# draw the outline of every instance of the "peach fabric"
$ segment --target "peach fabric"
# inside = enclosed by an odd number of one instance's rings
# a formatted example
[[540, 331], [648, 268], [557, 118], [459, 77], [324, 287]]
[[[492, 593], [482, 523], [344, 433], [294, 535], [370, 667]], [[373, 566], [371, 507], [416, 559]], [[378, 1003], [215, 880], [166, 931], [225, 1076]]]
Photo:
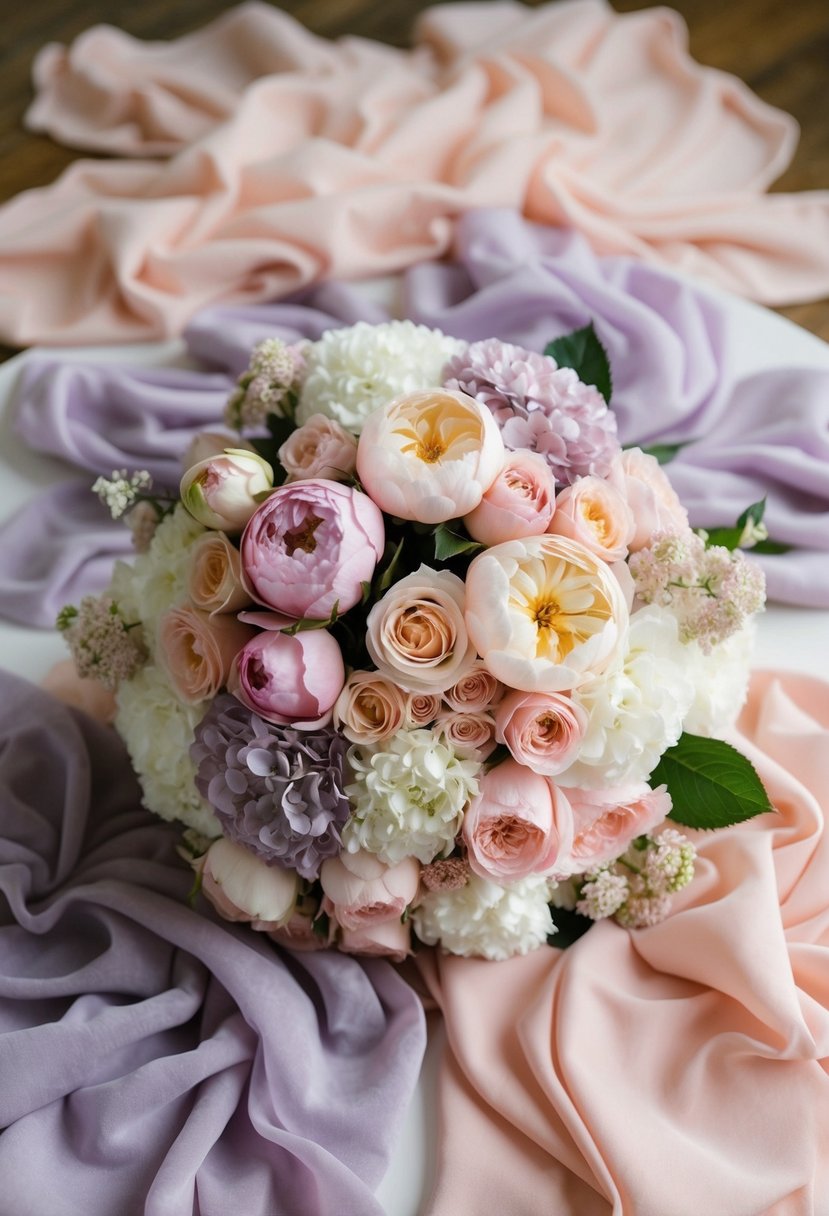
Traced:
[[78, 161], [52, 187], [26, 192], [0, 208], [0, 337], [16, 343], [76, 343], [156, 338], [178, 333], [195, 310], [213, 301], [253, 301], [277, 297], [318, 279], [386, 273], [450, 251], [455, 217], [471, 207], [507, 205], [538, 221], [582, 229], [598, 252], [628, 254], [707, 277], [770, 304], [818, 297], [829, 291], [829, 193], [764, 195], [789, 162], [798, 136], [794, 120], [762, 103], [738, 80], [695, 64], [688, 54], [683, 20], [665, 8], [618, 17], [603, 0], [567, 0], [533, 9], [501, 1], [442, 5], [422, 15], [409, 53], [352, 37], [333, 43], [313, 36], [286, 15], [263, 4], [249, 4], [177, 43], [142, 46], [116, 30], [99, 26], [67, 50], [49, 46], [36, 62], [37, 97], [29, 123], [77, 146], [132, 155], [175, 153], [167, 163]]
[[449, 1046], [442, 1078], [439, 1172], [429, 1216], [467, 1216], [486, 1211], [533, 1216], [544, 1210], [562, 1216], [827, 1216], [829, 1201], [829, 839], [823, 828], [829, 805], [829, 685], [805, 676], [756, 674], [738, 740], [764, 779], [778, 813], [697, 841], [701, 856], [696, 877], [663, 924], [633, 933], [603, 921], [566, 952], [548, 949], [498, 965], [422, 953], [419, 964], [446, 1020]]

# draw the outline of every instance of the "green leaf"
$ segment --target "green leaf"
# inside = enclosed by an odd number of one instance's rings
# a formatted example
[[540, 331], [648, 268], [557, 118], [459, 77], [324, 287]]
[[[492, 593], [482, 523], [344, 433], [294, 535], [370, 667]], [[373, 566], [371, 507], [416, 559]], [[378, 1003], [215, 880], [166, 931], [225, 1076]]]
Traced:
[[362, 592], [360, 601], [363, 606], [369, 601], [371, 594], [371, 581], [365, 580], [361, 582]]
[[610, 365], [607, 354], [591, 323], [585, 327], [551, 341], [544, 349], [544, 354], [553, 357], [560, 367], [571, 367], [584, 383], [594, 385], [609, 405], [612, 392], [612, 378]]
[[724, 547], [730, 551], [737, 550], [743, 534], [743, 527], [717, 527], [706, 531], [705, 544], [707, 548], [714, 546]]
[[288, 636], [294, 636], [300, 632], [312, 631], [326, 629], [332, 626], [337, 622], [339, 615], [339, 600], [337, 600], [334, 605], [328, 619], [323, 619], [301, 618], [292, 625], [281, 630], [281, 632]]
[[750, 505], [739, 517], [737, 521], [737, 527], [742, 530], [750, 520], [755, 526], [760, 524], [764, 516], [766, 504], [766, 496], [762, 499]]
[[656, 444], [641, 448], [643, 453], [654, 457], [660, 465], [666, 464], [673, 460], [677, 454], [685, 444], [681, 443], [673, 444]]
[[651, 776], [651, 785], [666, 784], [673, 803], [669, 818], [690, 828], [717, 829], [746, 820], [774, 809], [751, 762], [735, 748], [724, 741], [683, 733], [676, 745], [665, 752]]
[[767, 539], [756, 542], [751, 552], [770, 555], [777, 555], [791, 551], [792, 546], [781, 542], [777, 542], [771, 539]]
[[478, 552], [484, 548], [482, 544], [454, 532], [445, 524], [440, 524], [434, 531], [435, 559], [439, 561], [446, 561], [456, 556]]
[[388, 590], [394, 580], [395, 574], [405, 543], [405, 536], [399, 542], [395, 548], [386, 567], [381, 576], [378, 583], [378, 591], [382, 593]]

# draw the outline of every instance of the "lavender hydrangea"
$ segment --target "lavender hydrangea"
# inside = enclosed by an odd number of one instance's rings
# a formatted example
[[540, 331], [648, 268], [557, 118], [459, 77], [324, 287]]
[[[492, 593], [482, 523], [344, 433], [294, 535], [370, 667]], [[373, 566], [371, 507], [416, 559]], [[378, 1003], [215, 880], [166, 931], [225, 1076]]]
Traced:
[[444, 369], [444, 384], [446, 388], [463, 391], [489, 407], [500, 426], [505, 445], [512, 450], [525, 448], [542, 453], [559, 483], [569, 484], [586, 475], [607, 476], [614, 459], [621, 451], [616, 434], [616, 418], [596, 388], [584, 384], [572, 369], [558, 367], [554, 359], [496, 339], [489, 339], [468, 345], [464, 352], [452, 358]]
[[196, 785], [200, 793], [214, 808], [225, 835], [272, 864], [295, 868], [303, 878], [314, 880], [324, 859], [338, 855], [341, 849], [341, 830], [351, 810], [344, 789], [344, 761], [348, 742], [332, 727], [304, 731], [268, 724], [227, 693], [216, 698], [196, 731], [190, 755], [197, 767]]

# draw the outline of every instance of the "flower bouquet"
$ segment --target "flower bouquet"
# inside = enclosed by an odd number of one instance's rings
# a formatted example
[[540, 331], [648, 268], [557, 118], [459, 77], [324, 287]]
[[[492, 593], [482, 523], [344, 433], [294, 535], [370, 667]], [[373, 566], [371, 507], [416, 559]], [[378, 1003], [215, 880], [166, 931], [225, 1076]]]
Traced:
[[592, 326], [556, 340], [541, 355], [494, 339], [468, 344], [410, 322], [360, 323], [307, 343], [261, 342], [228, 402], [225, 421], [238, 434], [200, 434], [188, 451], [179, 496], [156, 493], [143, 472], [98, 480], [94, 489], [132, 528], [138, 556], [115, 567], [108, 590], [59, 615], [80, 675], [97, 678], [116, 693], [115, 725], [126, 743], [149, 810], [186, 825], [182, 848], [196, 872], [195, 886], [226, 918], [243, 921], [295, 948], [329, 947], [402, 959], [420, 942], [458, 954], [498, 959], [571, 940], [601, 917], [634, 928], [659, 921], [694, 873], [695, 844], [677, 828], [721, 828], [771, 808], [749, 761], [718, 737], [733, 722], [746, 692], [754, 617], [764, 604], [763, 575], [740, 549], [765, 540], [761, 503], [710, 536], [693, 529], [654, 452], [621, 449], [610, 407], [610, 369]]

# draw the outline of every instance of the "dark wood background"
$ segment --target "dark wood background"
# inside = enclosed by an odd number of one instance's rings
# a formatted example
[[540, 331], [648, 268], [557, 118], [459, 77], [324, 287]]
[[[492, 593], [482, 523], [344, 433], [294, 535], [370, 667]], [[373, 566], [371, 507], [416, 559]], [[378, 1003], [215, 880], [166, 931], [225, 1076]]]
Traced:
[[[691, 52], [698, 61], [741, 76], [761, 98], [793, 114], [803, 132], [795, 160], [775, 189], [795, 191], [829, 187], [829, 0], [673, 0], [672, 6], [682, 14], [689, 27]], [[93, 24], [109, 22], [142, 39], [169, 39], [198, 28], [233, 5], [222, 0], [19, 0], [5, 6], [0, 63], [0, 200], [53, 180], [75, 155], [45, 137], [28, 134], [22, 127], [22, 116], [31, 97], [30, 66], [36, 51], [48, 41], [69, 42]], [[358, 34], [401, 46], [409, 45], [414, 19], [430, 0], [283, 0], [281, 6], [318, 34], [333, 38], [345, 33]], [[829, 341], [829, 300], [780, 310], [786, 315]], [[654, 0], [610, 0], [617, 11], [631, 11], [651, 7]]]

